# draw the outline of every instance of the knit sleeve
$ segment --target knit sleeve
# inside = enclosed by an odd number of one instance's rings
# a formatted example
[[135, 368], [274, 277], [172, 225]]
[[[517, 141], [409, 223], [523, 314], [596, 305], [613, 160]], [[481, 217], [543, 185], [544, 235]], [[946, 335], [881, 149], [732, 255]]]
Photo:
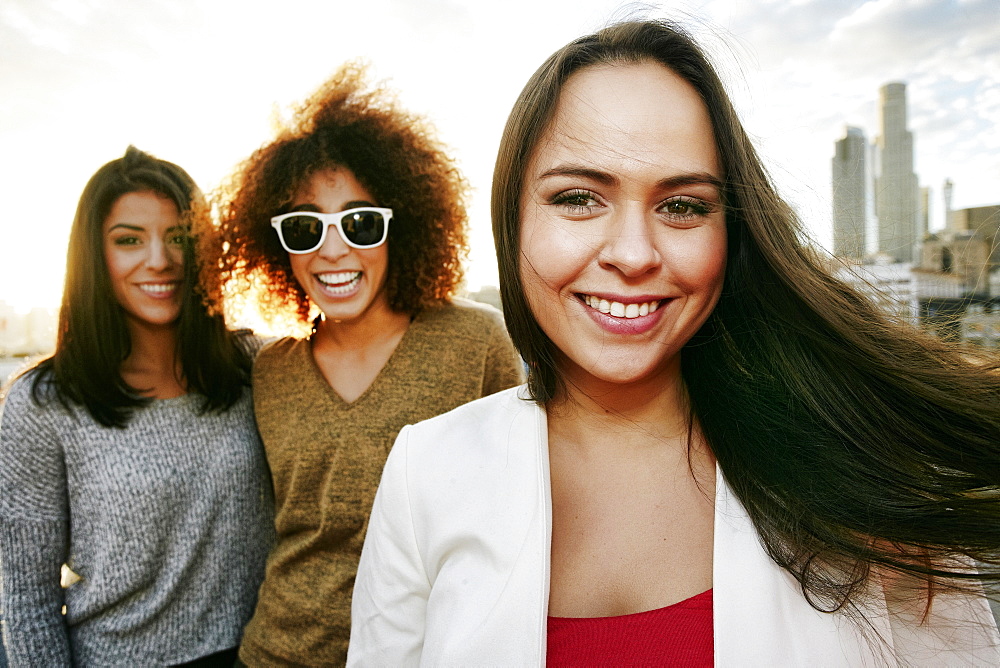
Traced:
[[522, 362], [502, 324], [497, 321], [491, 321], [488, 336], [489, 345], [485, 365], [484, 372], [482, 396], [487, 396], [496, 392], [521, 384], [524, 380], [524, 370]]
[[18, 380], [10, 390], [0, 414], [0, 607], [4, 620], [3, 642], [11, 666], [69, 666], [71, 662], [70, 644], [62, 612], [64, 598], [60, 583], [60, 567], [67, 559], [68, 537], [67, 483], [61, 447], [53, 421], [67, 418], [57, 410], [58, 402], [40, 408], [31, 399], [31, 375]]

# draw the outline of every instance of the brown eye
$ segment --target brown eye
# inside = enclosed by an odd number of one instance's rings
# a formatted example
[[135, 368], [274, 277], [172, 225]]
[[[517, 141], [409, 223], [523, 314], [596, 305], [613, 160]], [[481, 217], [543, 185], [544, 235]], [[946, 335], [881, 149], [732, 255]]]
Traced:
[[714, 209], [713, 204], [698, 199], [678, 196], [667, 200], [660, 205], [659, 212], [669, 218], [679, 221], [693, 219], [710, 214]]
[[575, 215], [582, 215], [590, 213], [595, 207], [599, 207], [600, 203], [594, 193], [588, 190], [582, 189], [573, 189], [556, 194], [550, 201], [553, 204], [564, 208], [567, 213]]
[[593, 205], [594, 201], [593, 198], [585, 194], [575, 194], [567, 197], [561, 202], [573, 206], [588, 206]]

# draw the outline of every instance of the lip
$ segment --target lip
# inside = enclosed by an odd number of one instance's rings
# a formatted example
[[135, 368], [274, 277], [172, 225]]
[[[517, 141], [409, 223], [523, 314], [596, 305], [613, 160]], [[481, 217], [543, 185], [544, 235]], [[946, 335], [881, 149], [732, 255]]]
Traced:
[[[674, 299], [660, 295], [623, 296], [606, 293], [589, 293], [576, 293], [577, 300], [595, 323], [609, 333], [624, 335], [638, 335], [647, 332], [658, 324], [665, 312]], [[587, 304], [585, 300], [588, 296], [606, 300], [610, 302], [617, 302], [625, 305], [658, 302], [657, 307], [645, 315], [639, 315], [633, 318], [621, 317], [603, 313]]]
[[[319, 292], [325, 297], [332, 300], [339, 300], [348, 299], [356, 295], [361, 289], [364, 272], [359, 270], [347, 271], [343, 270], [313, 273], [313, 282]], [[348, 275], [354, 276], [348, 279]], [[338, 281], [333, 283], [330, 281]]]
[[181, 285], [181, 281], [149, 281], [147, 282], [136, 283], [136, 287], [147, 297], [157, 300], [173, 300], [177, 295]]

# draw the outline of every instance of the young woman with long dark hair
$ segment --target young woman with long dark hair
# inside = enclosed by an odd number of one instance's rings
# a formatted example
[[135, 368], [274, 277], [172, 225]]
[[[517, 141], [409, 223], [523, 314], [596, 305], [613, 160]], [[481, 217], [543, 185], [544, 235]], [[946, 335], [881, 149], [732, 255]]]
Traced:
[[890, 320], [851, 288], [831, 278], [803, 242], [795, 215], [776, 194], [712, 66], [686, 32], [664, 21], [621, 23], [574, 41], [554, 54], [528, 82], [508, 120], [494, 174], [493, 218], [507, 328], [530, 370], [528, 386], [490, 397], [402, 431], [385, 467], [357, 576], [350, 663], [356, 665], [936, 665], [997, 665], [1000, 642], [981, 583], [1000, 581], [1000, 374], [996, 357], [971, 355]]
[[388, 450], [400, 428], [521, 382], [521, 365], [495, 309], [456, 298], [466, 237], [465, 184], [425, 121], [401, 110], [386, 89], [370, 86], [360, 66], [342, 66], [297, 112], [288, 127], [246, 161], [223, 193], [221, 224], [216, 237], [233, 293], [244, 294], [255, 285], [264, 287], [263, 310], [274, 318], [283, 314], [314, 325], [307, 338], [284, 337], [262, 349], [254, 368], [255, 412], [275, 484], [277, 544], [270, 555], [257, 609], [241, 646], [240, 660], [252, 666], [344, 664], [349, 636], [351, 592], [371, 505]]
[[129, 147], [124, 156], [99, 168], [83, 190], [71, 231], [65, 284], [55, 353], [15, 380], [7, 392], [0, 424], [0, 598], [4, 619], [3, 640], [11, 665], [161, 665], [234, 660], [245, 623], [250, 618], [272, 535], [272, 502], [263, 451], [254, 423], [249, 384], [254, 341], [228, 331], [222, 317], [208, 312], [198, 288], [199, 268], [188, 233], [193, 219], [208, 211], [192, 178], [176, 165]]

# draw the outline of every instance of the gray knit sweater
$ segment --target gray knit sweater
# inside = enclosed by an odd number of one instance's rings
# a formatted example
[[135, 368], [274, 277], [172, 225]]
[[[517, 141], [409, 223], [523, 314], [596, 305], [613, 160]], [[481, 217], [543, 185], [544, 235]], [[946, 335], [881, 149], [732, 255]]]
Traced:
[[[243, 627], [252, 614], [269, 547], [273, 540], [273, 504], [265, 460], [254, 422], [250, 391], [227, 412], [199, 415], [197, 394], [156, 401], [136, 411], [126, 430], [100, 426], [81, 407], [67, 411], [56, 399], [39, 408], [31, 399], [31, 374], [13, 383], [0, 416], [0, 604], [5, 624], [3, 639], [12, 666], [153, 666], [183, 662], [239, 645]], [[64, 590], [60, 585], [60, 565], [66, 564], [81, 578]]]

